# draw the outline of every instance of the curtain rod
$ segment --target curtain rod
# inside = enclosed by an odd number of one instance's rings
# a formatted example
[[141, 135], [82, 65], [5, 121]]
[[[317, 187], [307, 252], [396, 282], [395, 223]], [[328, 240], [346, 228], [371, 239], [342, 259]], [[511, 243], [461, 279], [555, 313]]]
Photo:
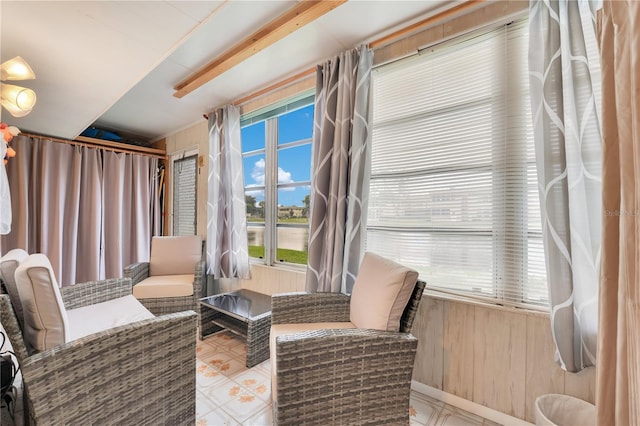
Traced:
[[[435, 25], [455, 15], [465, 11], [487, 0], [467, 0], [467, 1], [433, 15], [378, 39], [372, 41], [368, 44], [374, 51], [378, 48], [388, 45], [392, 42], [408, 35], [411, 33], [430, 25]], [[295, 75], [287, 78], [232, 102], [233, 105], [239, 106], [263, 95], [271, 92], [314, 74], [316, 70], [316, 65]], [[208, 120], [208, 116], [204, 113], [203, 117]]]
[[133, 145], [129, 145], [121, 143], [106, 141], [98, 139], [80, 136], [75, 140], [69, 140], [25, 132], [21, 132], [20, 135], [36, 138], [51, 140], [55, 142], [79, 146], [83, 146], [91, 148], [101, 149], [114, 152], [133, 154], [155, 158], [166, 159], [166, 152], [162, 150]]

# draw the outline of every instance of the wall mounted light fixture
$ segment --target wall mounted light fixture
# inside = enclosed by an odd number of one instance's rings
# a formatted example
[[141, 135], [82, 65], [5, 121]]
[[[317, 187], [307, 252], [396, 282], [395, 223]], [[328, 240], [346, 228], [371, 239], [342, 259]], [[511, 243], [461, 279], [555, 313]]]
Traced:
[[11, 80], [22, 80], [35, 79], [35, 75], [33, 71], [26, 61], [19, 56], [5, 62], [0, 65], [0, 81], [2, 79], [0, 103], [13, 117], [22, 117], [30, 113], [36, 102], [36, 94], [33, 90], [14, 85], [4, 83], [4, 81]]

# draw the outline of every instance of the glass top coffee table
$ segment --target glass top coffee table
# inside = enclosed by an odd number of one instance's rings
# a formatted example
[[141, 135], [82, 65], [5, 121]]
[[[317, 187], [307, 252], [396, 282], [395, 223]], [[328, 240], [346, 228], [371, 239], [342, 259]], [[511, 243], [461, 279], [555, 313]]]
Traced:
[[207, 336], [226, 330], [241, 335], [246, 338], [247, 353], [246, 358], [246, 365], [250, 368], [269, 358], [269, 336], [271, 321], [271, 296], [243, 289], [236, 291], [214, 295], [200, 299], [200, 338], [203, 339]]

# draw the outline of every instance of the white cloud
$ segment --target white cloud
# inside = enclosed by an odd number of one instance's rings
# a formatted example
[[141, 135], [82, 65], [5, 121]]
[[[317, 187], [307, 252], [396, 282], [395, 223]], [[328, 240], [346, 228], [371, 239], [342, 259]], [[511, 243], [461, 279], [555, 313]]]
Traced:
[[279, 167], [278, 168], [278, 182], [279, 184], [290, 183], [294, 181], [291, 177], [291, 173], [286, 171]]
[[265, 181], [265, 159], [260, 159], [254, 163], [254, 167], [250, 175], [254, 181], [258, 185], [264, 185]]
[[[254, 166], [250, 174], [256, 185], [263, 186], [265, 183], [265, 160], [262, 158], [254, 163]], [[280, 167], [278, 167], [278, 184], [281, 184], [294, 182], [291, 176], [291, 173], [286, 171]], [[294, 188], [282, 188], [282, 190], [290, 191], [294, 190]]]

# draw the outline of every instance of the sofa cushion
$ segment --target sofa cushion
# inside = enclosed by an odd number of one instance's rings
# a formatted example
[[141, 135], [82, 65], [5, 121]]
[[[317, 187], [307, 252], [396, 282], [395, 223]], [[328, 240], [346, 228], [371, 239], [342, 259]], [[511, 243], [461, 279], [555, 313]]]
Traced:
[[132, 293], [137, 299], [159, 298], [193, 296], [193, 291], [194, 273], [183, 275], [173, 275], [151, 276], [134, 285]]
[[150, 276], [194, 274], [196, 263], [202, 259], [202, 239], [198, 236], [157, 236], [152, 238], [150, 259], [149, 264], [150, 272]]
[[6, 253], [0, 260], [0, 276], [6, 285], [8, 294], [13, 307], [20, 326], [22, 329], [24, 320], [22, 304], [19, 295], [15, 278], [15, 271], [21, 262], [29, 256], [25, 250], [21, 249], [13, 249]]
[[282, 324], [275, 324], [271, 326], [269, 339], [270, 343], [271, 386], [273, 403], [276, 403], [277, 379], [276, 375], [277, 371], [276, 342], [277, 337], [284, 335], [316, 330], [331, 329], [351, 329], [356, 328], [354, 324], [350, 322], [323, 322], [319, 323], [304, 323]]
[[387, 331], [398, 332], [400, 327], [400, 320], [417, 281], [419, 275], [416, 271], [372, 253], [366, 252], [362, 262], [352, 292], [350, 304], [350, 320], [359, 328], [373, 329]]
[[68, 341], [68, 321], [57, 281], [48, 258], [42, 254], [32, 254], [19, 265], [15, 272], [15, 276], [20, 299], [23, 307], [24, 323], [23, 334], [27, 345], [36, 350], [41, 351], [60, 345]]
[[75, 340], [92, 334], [119, 326], [155, 317], [132, 295], [122, 297], [91, 305], [69, 310], [67, 312], [69, 331], [68, 335], [69, 341]]

